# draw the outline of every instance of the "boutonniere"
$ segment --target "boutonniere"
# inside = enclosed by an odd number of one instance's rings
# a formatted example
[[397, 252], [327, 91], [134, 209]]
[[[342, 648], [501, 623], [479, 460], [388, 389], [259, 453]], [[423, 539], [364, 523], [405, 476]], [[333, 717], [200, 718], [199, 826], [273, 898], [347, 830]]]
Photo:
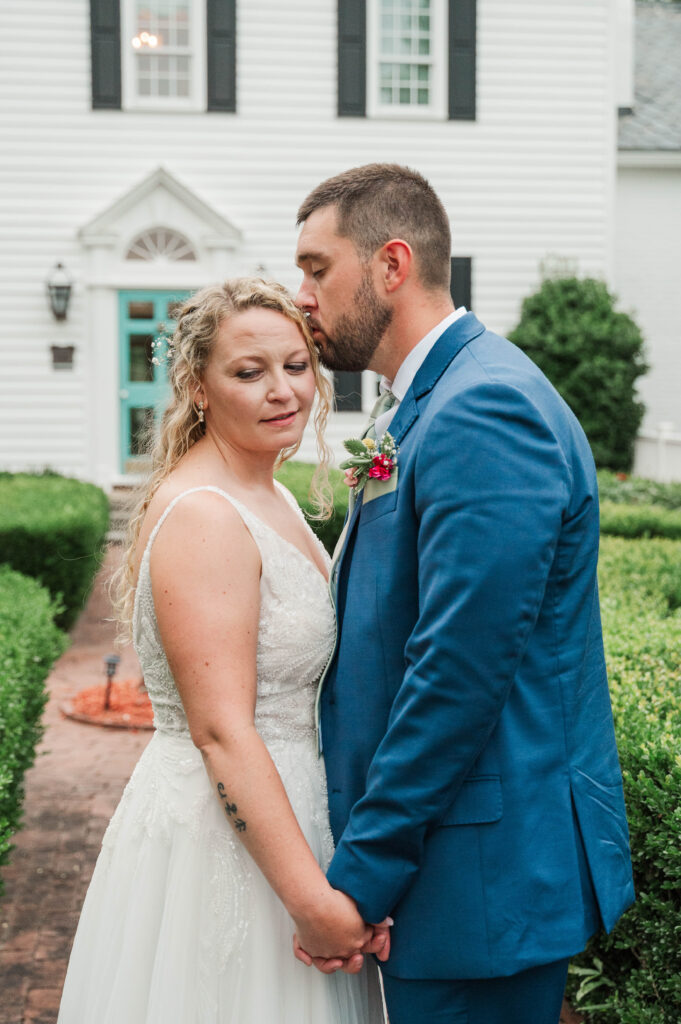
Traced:
[[397, 465], [398, 448], [389, 432], [386, 432], [379, 443], [371, 438], [344, 440], [344, 446], [351, 457], [340, 464], [340, 468], [345, 471], [345, 483], [350, 487], [360, 490], [370, 478], [385, 481], [390, 479]]

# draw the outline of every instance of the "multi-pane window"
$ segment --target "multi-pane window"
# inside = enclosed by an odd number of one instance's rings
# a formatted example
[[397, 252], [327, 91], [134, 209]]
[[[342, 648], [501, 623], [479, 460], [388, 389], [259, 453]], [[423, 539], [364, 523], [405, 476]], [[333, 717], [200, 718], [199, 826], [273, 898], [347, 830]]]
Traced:
[[369, 107], [372, 115], [395, 116], [409, 115], [437, 117], [444, 116], [444, 83], [446, 52], [445, 10], [444, 0], [370, 0], [369, 37], [368, 57]]
[[127, 108], [142, 108], [195, 109], [205, 104], [204, 71], [204, 34], [205, 4], [200, 0], [123, 0], [123, 41], [125, 104]]

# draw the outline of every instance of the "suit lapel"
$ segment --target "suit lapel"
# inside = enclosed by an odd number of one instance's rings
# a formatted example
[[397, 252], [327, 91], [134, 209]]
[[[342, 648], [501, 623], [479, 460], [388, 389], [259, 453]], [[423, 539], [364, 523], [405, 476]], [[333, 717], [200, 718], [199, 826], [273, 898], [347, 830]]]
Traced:
[[[419, 401], [433, 389], [442, 375], [454, 359], [469, 342], [484, 332], [485, 326], [469, 311], [456, 321], [442, 334], [429, 353], [400, 404], [389, 426], [389, 431], [399, 447], [419, 416]], [[337, 584], [343, 568], [345, 553], [348, 547], [348, 542], [357, 524], [362, 506], [362, 495], [358, 495], [334, 552], [331, 570], [333, 582], [332, 595], [336, 604]]]
[[[434, 387], [451, 362], [470, 341], [484, 332], [485, 326], [471, 313], [467, 313], [448, 328], [433, 346], [406, 394], [390, 424], [389, 431], [398, 446], [402, 443], [419, 416], [419, 403]], [[360, 493], [347, 519], [333, 554], [329, 582], [329, 590], [338, 620], [338, 583], [345, 564], [345, 558], [349, 545], [349, 541], [357, 525], [362, 507], [362, 496]], [[325, 680], [336, 654], [337, 643], [319, 682], [316, 703], [316, 713], [319, 741], [319, 750], [321, 754], [320, 709], [321, 696]]]

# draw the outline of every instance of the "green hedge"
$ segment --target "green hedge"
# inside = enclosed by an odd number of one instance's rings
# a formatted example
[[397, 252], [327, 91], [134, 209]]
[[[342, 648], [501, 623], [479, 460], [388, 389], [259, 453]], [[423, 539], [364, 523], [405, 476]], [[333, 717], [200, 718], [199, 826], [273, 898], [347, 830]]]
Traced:
[[[333, 491], [334, 509], [332, 517], [324, 522], [309, 518], [310, 525], [331, 555], [342, 529], [348, 505], [349, 489], [345, 483], [343, 474], [334, 468], [329, 471], [329, 478]], [[309, 463], [287, 461], [275, 475], [294, 495], [301, 507], [308, 517], [312, 517], [315, 511], [309, 497], [309, 489], [315, 467]]]
[[681, 543], [663, 539], [632, 541], [615, 537], [603, 539], [599, 572], [607, 660], [629, 820], [637, 900], [610, 937], [598, 936], [573, 966], [583, 973], [571, 975], [570, 997], [576, 1008], [601, 1007], [588, 1011], [592, 1024], [679, 1024], [681, 1014]]
[[42, 734], [41, 716], [47, 697], [43, 683], [53, 662], [67, 646], [67, 638], [54, 623], [55, 606], [48, 592], [36, 582], [4, 566], [0, 566], [0, 864], [7, 860], [11, 837], [20, 822], [24, 774], [34, 760], [36, 746]]
[[96, 486], [53, 474], [36, 475], [0, 473], [0, 561], [43, 584], [61, 605], [57, 623], [64, 628], [69, 628], [82, 610], [98, 567], [109, 521], [109, 508], [106, 494]]
[[601, 534], [614, 535], [632, 539], [637, 538], [663, 537], [675, 540], [681, 540], [681, 509], [666, 508], [660, 505], [648, 504], [629, 504], [619, 503], [602, 499], [600, 507], [600, 516]]
[[601, 533], [608, 535], [615, 535], [631, 538], [664, 537], [671, 539], [681, 539], [681, 483], [663, 483], [607, 471], [599, 471], [598, 479], [601, 509]]
[[563, 278], [552, 277], [544, 280], [537, 292], [523, 300], [519, 324], [507, 337], [516, 344], [539, 366], [577, 416], [590, 442], [597, 466], [618, 470], [629, 470], [633, 462], [635, 440], [644, 414], [644, 407], [636, 393], [636, 379], [648, 369], [643, 354], [643, 338], [637, 325], [628, 314], [615, 310], [616, 300], [602, 281], [588, 278], [567, 277]]
[[621, 504], [654, 506], [661, 506], [668, 509], [676, 509], [681, 510], [681, 483], [663, 483], [621, 473], [615, 473], [602, 469], [598, 474], [598, 483], [601, 500]]

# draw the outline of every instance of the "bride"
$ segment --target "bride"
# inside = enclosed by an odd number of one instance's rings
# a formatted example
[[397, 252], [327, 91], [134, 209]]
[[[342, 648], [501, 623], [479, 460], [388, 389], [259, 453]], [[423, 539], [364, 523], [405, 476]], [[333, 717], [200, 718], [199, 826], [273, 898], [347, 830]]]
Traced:
[[[105, 835], [74, 942], [58, 1020], [60, 1024], [369, 1024], [382, 1020], [376, 968], [370, 957], [358, 974], [362, 951], [388, 956], [387, 928], [365, 924], [351, 899], [328, 884], [324, 872], [333, 852], [327, 814], [325, 773], [315, 749], [314, 710], [316, 683], [333, 649], [336, 621], [327, 586], [329, 560], [289, 492], [272, 478], [276, 465], [297, 450], [316, 395], [318, 402], [315, 423], [324, 464], [327, 453], [320, 436], [330, 407], [330, 386], [322, 375], [305, 321], [282, 286], [241, 278], [200, 292], [184, 303], [169, 349], [168, 366], [172, 395], [153, 454], [153, 474], [132, 524], [127, 558], [118, 578], [119, 607], [132, 634], [154, 710], [156, 731], [137, 765]], [[329, 973], [310, 970], [294, 958], [290, 941], [295, 930], [298, 941]], [[322, 490], [316, 493], [321, 510], [330, 506]]]

